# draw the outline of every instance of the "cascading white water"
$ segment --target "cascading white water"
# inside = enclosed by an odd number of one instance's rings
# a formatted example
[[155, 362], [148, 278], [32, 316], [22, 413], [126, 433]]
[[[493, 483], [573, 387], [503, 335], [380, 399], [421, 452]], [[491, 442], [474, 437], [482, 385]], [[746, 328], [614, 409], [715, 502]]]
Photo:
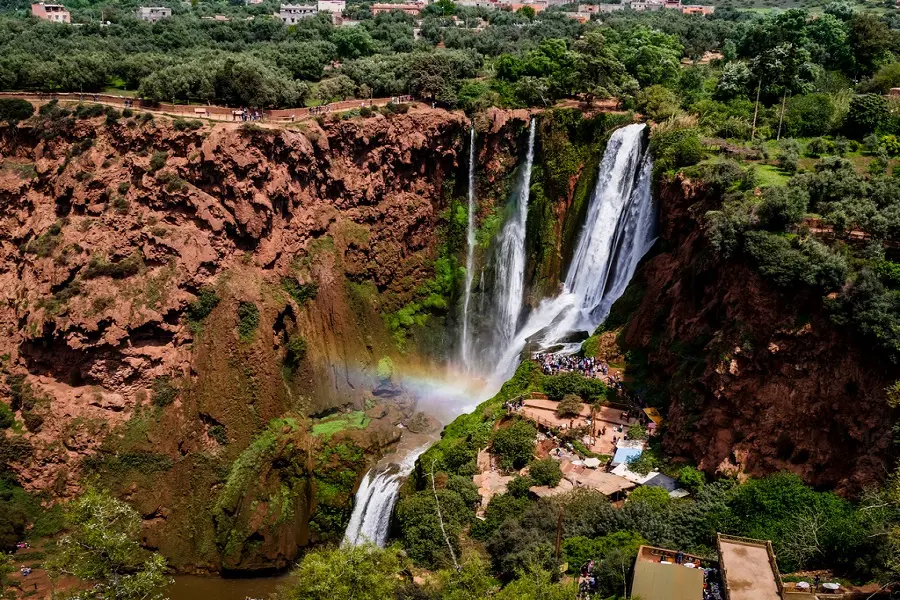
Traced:
[[353, 511], [342, 542], [343, 546], [360, 545], [366, 543], [374, 543], [380, 547], [384, 547], [388, 537], [391, 514], [398, 497], [400, 487], [413, 468], [418, 457], [427, 449], [428, 444], [412, 451], [398, 465], [394, 463], [371, 469], [365, 476], [355, 496]]
[[516, 368], [520, 354], [530, 339], [544, 348], [556, 344], [567, 334], [578, 331], [592, 332], [606, 316], [613, 302], [620, 297], [631, 278], [638, 263], [654, 241], [655, 211], [651, 194], [652, 161], [644, 146], [643, 140], [645, 125], [634, 124], [616, 130], [611, 136], [600, 164], [598, 179], [590, 199], [585, 220], [562, 293], [556, 297], [542, 302], [518, 331], [495, 368], [493, 378], [495, 385], [504, 382]]
[[467, 234], [466, 277], [465, 281], [463, 311], [463, 323], [460, 343], [462, 364], [468, 368], [470, 364], [469, 351], [470, 346], [468, 330], [469, 326], [469, 307], [474, 276], [475, 219], [475, 130], [473, 122], [470, 131], [469, 167], [468, 178], [468, 211]]
[[527, 151], [519, 189], [512, 204], [512, 210], [503, 227], [499, 236], [494, 274], [494, 304], [496, 308], [493, 321], [495, 332], [492, 341], [492, 347], [501, 349], [505, 348], [515, 335], [522, 307], [525, 284], [525, 265], [526, 261], [525, 240], [531, 175], [534, 153], [535, 131], [535, 118], [530, 120]]

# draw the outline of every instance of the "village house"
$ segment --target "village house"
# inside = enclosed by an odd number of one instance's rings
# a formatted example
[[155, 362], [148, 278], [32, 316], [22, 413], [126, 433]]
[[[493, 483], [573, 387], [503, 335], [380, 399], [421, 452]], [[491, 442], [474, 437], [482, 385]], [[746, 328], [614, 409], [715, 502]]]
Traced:
[[41, 2], [31, 5], [31, 12], [33, 16], [43, 20], [60, 23], [71, 23], [71, 16], [69, 12], [63, 5], [57, 4], [46, 4]]
[[389, 12], [394, 10], [401, 11], [412, 16], [418, 16], [426, 4], [423, 2], [415, 2], [417, 3], [398, 4], [380, 3], [376, 3], [371, 6], [371, 11], [374, 16], [380, 13]]
[[281, 19], [284, 24], [288, 25], [296, 24], [304, 19], [315, 16], [318, 12], [318, 5], [292, 5], [281, 5], [279, 12], [276, 16]]
[[138, 7], [136, 14], [137, 18], [143, 21], [150, 22], [156, 22], [163, 19], [169, 18], [172, 16], [172, 12], [171, 8], [165, 7]]
[[326, 12], [334, 14], [341, 14], [346, 8], [346, 0], [318, 0], [317, 6], [318, 12]]

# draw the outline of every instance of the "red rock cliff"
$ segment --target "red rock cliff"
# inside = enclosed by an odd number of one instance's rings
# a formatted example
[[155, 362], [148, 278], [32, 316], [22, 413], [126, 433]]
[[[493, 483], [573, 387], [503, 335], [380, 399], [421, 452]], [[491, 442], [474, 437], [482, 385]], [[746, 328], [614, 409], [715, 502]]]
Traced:
[[646, 380], [636, 383], [661, 400], [667, 411], [668, 426], [663, 443], [668, 452], [690, 458], [709, 472], [761, 475], [785, 469], [797, 473], [811, 484], [853, 494], [887, 475], [892, 448], [891, 415], [884, 389], [897, 379], [896, 369], [845, 330], [835, 326], [823, 310], [821, 297], [800, 289], [792, 294], [780, 294], [748, 265], [735, 261], [726, 263], [716, 258], [705, 241], [700, 218], [720, 202], [720, 196], [685, 179], [662, 182], [659, 197], [661, 232], [655, 252], [644, 264], [632, 284], [643, 289], [643, 299], [621, 336], [625, 347], [634, 351], [633, 359], [646, 363]]

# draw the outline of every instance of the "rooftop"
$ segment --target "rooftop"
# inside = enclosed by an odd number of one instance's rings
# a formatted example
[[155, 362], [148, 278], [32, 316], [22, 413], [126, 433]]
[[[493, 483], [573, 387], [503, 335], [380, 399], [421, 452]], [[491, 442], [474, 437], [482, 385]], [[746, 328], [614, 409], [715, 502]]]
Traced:
[[779, 600], [781, 584], [770, 543], [761, 541], [718, 534], [717, 539], [721, 571], [729, 600]]
[[703, 596], [704, 574], [700, 569], [686, 567], [685, 564], [696, 565], [701, 559], [682, 553], [683, 559], [682, 564], [675, 564], [676, 551], [643, 546], [639, 550], [635, 565], [632, 586], [632, 597], [639, 597], [643, 600], [701, 600]]

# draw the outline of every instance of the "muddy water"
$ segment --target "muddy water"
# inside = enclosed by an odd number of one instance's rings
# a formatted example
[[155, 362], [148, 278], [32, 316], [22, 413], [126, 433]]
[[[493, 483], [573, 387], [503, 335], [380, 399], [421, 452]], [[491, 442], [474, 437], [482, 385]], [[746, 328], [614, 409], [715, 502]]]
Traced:
[[243, 578], [239, 579], [185, 575], [174, 576], [174, 583], [165, 590], [165, 595], [171, 600], [244, 600], [248, 598], [267, 599], [281, 587], [290, 583], [292, 579], [288, 574], [255, 578]]

